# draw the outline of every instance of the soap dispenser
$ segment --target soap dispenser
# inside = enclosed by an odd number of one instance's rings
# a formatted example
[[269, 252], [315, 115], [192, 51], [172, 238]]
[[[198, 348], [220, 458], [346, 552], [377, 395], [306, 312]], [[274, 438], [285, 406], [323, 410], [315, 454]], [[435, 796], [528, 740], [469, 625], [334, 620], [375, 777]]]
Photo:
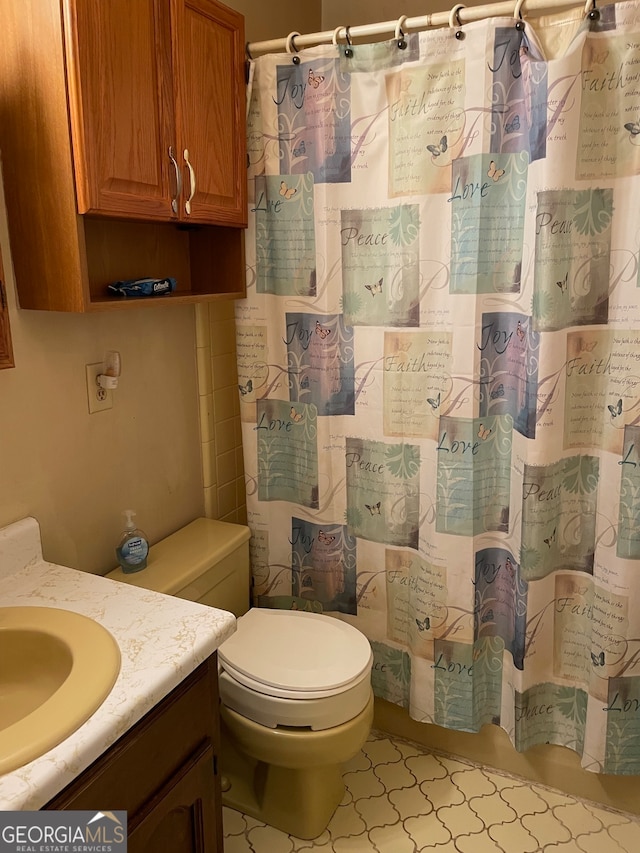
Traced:
[[116, 557], [124, 573], [133, 573], [146, 568], [149, 549], [148, 539], [144, 533], [136, 527], [134, 520], [135, 512], [131, 510], [125, 510], [123, 513], [127, 520], [125, 529], [116, 548]]

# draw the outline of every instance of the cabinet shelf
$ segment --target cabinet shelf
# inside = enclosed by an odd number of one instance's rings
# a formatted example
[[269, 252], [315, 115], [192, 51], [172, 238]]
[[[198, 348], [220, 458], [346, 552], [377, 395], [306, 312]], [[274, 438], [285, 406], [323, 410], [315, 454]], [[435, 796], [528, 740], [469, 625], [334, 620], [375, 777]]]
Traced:
[[[186, 230], [176, 225], [84, 218], [84, 231], [91, 312], [145, 305], [189, 303], [243, 297], [245, 293], [244, 278], [238, 275], [238, 270], [244, 270], [244, 234], [241, 229], [216, 226], [199, 226]], [[131, 299], [108, 295], [107, 285], [114, 281], [145, 277], [171, 277], [177, 280], [177, 290], [165, 296]]]

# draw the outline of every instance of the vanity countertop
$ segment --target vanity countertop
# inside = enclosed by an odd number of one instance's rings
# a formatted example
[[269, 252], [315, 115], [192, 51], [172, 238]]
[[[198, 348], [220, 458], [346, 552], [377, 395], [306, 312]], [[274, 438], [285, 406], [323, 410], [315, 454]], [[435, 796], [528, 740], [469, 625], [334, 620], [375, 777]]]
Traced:
[[36, 810], [43, 806], [104, 752], [199, 665], [210, 656], [235, 629], [235, 616], [225, 611], [172, 597], [44, 561], [42, 555], [38, 523], [28, 517], [0, 530], [0, 606], [45, 606], [66, 609], [91, 617], [110, 631], [121, 649], [121, 669], [115, 684], [106, 700], [78, 730], [61, 743], [34, 761], [0, 777], [0, 810]]

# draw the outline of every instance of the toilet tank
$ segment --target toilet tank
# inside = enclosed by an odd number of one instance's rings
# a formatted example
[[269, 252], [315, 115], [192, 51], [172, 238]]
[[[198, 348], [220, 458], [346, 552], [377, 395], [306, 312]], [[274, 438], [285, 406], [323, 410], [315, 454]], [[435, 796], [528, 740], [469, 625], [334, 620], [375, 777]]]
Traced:
[[150, 547], [147, 568], [135, 573], [125, 573], [119, 568], [107, 574], [108, 578], [126, 583], [226, 610], [239, 617], [249, 609], [250, 597], [249, 543], [250, 533], [249, 527], [200, 517], [163, 540]]

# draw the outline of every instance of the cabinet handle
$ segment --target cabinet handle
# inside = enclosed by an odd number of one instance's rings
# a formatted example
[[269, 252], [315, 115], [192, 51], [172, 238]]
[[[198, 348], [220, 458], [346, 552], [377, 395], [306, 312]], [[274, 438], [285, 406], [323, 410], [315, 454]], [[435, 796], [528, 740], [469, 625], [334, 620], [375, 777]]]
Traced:
[[169, 146], [168, 153], [169, 158], [174, 167], [176, 179], [176, 194], [171, 201], [171, 208], [174, 213], [178, 213], [178, 199], [182, 190], [182, 178], [180, 169], [173, 152], [172, 146]]
[[185, 202], [185, 211], [189, 216], [191, 213], [191, 202], [194, 196], [196, 188], [195, 172], [193, 167], [190, 162], [188, 149], [184, 149], [184, 156], [185, 162], [189, 170], [190, 184], [190, 194], [188, 198]]

